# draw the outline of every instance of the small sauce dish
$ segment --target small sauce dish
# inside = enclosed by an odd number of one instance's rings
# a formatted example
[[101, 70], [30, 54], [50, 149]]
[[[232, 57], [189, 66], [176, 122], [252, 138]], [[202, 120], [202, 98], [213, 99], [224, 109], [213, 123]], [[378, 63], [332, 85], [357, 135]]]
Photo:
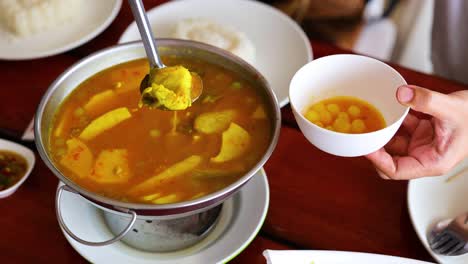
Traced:
[[26, 162], [26, 166], [25, 170], [18, 180], [13, 184], [7, 187], [6, 189], [0, 190], [0, 198], [4, 198], [9, 196], [15, 192], [19, 187], [27, 178], [31, 172], [34, 166], [35, 162], [35, 156], [33, 152], [29, 149], [21, 145], [4, 139], [0, 139], [0, 154], [5, 153], [2, 155], [7, 155], [12, 152], [14, 157], [16, 153], [16, 155], [23, 158]]

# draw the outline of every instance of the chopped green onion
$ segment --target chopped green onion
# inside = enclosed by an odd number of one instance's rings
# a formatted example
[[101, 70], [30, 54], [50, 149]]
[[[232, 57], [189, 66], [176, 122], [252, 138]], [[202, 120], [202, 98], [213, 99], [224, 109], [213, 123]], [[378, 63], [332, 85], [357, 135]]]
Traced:
[[231, 84], [231, 88], [236, 89], [241, 89], [242, 88], [242, 84], [239, 82], [234, 82]]
[[156, 129], [152, 129], [151, 131], [150, 129], [150, 136], [154, 138], [157, 137], [158, 137], [162, 134], [161, 133], [160, 131]]
[[202, 103], [214, 103], [223, 96], [220, 95], [214, 96], [210, 95], [207, 95], [203, 98]]
[[83, 108], [79, 107], [74, 111], [74, 116], [77, 117], [78, 117], [82, 116], [85, 112], [85, 110]]

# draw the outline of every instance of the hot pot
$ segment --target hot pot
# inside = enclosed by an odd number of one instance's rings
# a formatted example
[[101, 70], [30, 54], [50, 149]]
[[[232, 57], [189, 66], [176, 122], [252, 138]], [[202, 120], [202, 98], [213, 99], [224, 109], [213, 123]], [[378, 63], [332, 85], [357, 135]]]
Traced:
[[[141, 41], [113, 46], [92, 54], [73, 65], [58, 77], [50, 86], [43, 97], [38, 107], [35, 117], [35, 140], [40, 157], [64, 185], [59, 186], [56, 195], [56, 211], [59, 224], [66, 233], [79, 242], [87, 245], [96, 246], [107, 245], [121, 239], [128, 244], [141, 249], [153, 251], [167, 251], [189, 246], [204, 237], [215, 223], [223, 202], [241, 188], [264, 164], [273, 152], [278, 139], [280, 127], [280, 112], [276, 97], [266, 80], [257, 70], [241, 59], [230, 53], [212, 46], [192, 41], [169, 39], [158, 39], [160, 55], [171, 55], [201, 59], [210, 63], [218, 65], [236, 72], [259, 88], [263, 93], [266, 100], [266, 108], [271, 113], [272, 121], [272, 136], [267, 149], [255, 166], [234, 183], [214, 193], [194, 200], [164, 205], [155, 205], [124, 202], [105, 197], [87, 190], [81, 187], [66, 177], [53, 163], [49, 151], [49, 137], [54, 116], [62, 101], [81, 83], [98, 72], [115, 65], [132, 60], [146, 57]], [[60, 201], [63, 191], [69, 191], [75, 193], [102, 210], [109, 227], [116, 236], [108, 241], [98, 242], [90, 242], [76, 236], [67, 227], [60, 214]], [[128, 232], [137, 230], [135, 226], [147, 231], [143, 232]]]

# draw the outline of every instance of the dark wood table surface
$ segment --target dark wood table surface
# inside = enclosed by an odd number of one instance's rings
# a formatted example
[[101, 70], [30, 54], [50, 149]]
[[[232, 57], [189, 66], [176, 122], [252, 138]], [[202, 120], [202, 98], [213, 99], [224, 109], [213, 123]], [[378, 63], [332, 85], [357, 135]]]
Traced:
[[[271, 199], [267, 218], [260, 232], [252, 242], [232, 263], [266, 263], [261, 253], [266, 249], [304, 249], [353, 251], [377, 253], [433, 261], [418, 239], [411, 223], [407, 208], [407, 181], [386, 181], [379, 178], [370, 163], [365, 158], [341, 158], [323, 153], [310, 144], [299, 131], [292, 115], [290, 107], [282, 108], [283, 122], [278, 146], [265, 166], [270, 185]], [[36, 154], [37, 162], [31, 176], [13, 196], [0, 200], [0, 263], [82, 263], [86, 262], [68, 243], [59, 228], [54, 211], [54, 195], [58, 181]], [[116, 44], [119, 37], [133, 19], [129, 8], [125, 1], [118, 16], [108, 29], [87, 44], [65, 53], [47, 58], [27, 61], [0, 61], [0, 128], [7, 128], [20, 134], [27, 126], [34, 114], [42, 95], [57, 76], [73, 63], [95, 51]], [[460, 84], [434, 76], [420, 73], [394, 65], [409, 83], [426, 87], [446, 93], [468, 88]], [[315, 58], [345, 52], [329, 44], [311, 40]], [[165, 1], [145, 1], [146, 8], [153, 7]]]

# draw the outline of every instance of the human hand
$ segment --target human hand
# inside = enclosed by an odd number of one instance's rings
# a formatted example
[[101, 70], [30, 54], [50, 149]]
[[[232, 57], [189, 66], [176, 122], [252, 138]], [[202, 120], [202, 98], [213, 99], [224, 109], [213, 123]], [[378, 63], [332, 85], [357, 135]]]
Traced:
[[385, 179], [405, 180], [428, 176], [434, 176], [446, 173], [458, 163], [468, 156], [468, 90], [460, 91], [446, 95], [423, 88], [411, 85], [405, 85], [398, 88], [396, 95], [398, 101], [402, 104], [410, 107], [414, 110], [430, 115], [431, 119], [421, 119], [409, 113], [401, 126], [404, 134], [398, 134], [383, 148], [366, 156], [375, 166], [380, 176]]

